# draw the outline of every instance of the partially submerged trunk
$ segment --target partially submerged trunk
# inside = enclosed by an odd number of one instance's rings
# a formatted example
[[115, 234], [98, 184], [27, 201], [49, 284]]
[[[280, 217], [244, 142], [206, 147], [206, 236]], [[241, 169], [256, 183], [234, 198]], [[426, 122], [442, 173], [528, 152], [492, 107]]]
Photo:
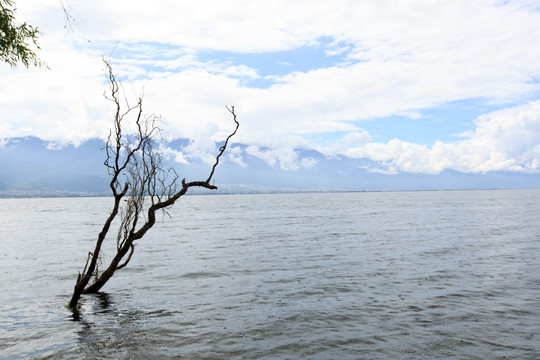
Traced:
[[[160, 130], [156, 124], [158, 117], [154, 115], [143, 117], [141, 96], [134, 106], [130, 106], [127, 99], [120, 99], [119, 87], [109, 63], [105, 61], [109, 71], [110, 97], [105, 96], [116, 105], [116, 111], [114, 121], [114, 129], [109, 136], [105, 149], [107, 157], [104, 163], [111, 176], [110, 187], [114, 197], [114, 206], [99, 234], [93, 252], [89, 252], [83, 272], [78, 275], [69, 307], [75, 310], [82, 294], [98, 292], [117, 271], [127, 265], [131, 259], [136, 241], [142, 238], [155, 223], [157, 211], [166, 211], [192, 187], [201, 187], [213, 190], [218, 188], [210, 183], [221, 156], [227, 148], [230, 138], [236, 134], [239, 124], [233, 107], [227, 109], [231, 114], [236, 125], [235, 129], [226, 139], [224, 144], [219, 150], [207, 180], [187, 182], [183, 179], [179, 185], [179, 177], [173, 169], [162, 169], [162, 157], [154, 148], [154, 141]], [[102, 245], [115, 219], [120, 221], [116, 242], [116, 253], [105, 270], [100, 272], [99, 263]], [[126, 134], [123, 129], [128, 116], [134, 116], [135, 135]], [[119, 182], [120, 177], [127, 179], [123, 187]], [[123, 109], [120, 104], [126, 102], [127, 109]]]

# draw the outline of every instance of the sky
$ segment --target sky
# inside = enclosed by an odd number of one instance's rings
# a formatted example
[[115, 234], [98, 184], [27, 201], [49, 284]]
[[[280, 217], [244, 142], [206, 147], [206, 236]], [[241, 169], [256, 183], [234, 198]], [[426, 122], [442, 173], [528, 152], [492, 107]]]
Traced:
[[540, 173], [540, 5], [537, 0], [475, 0], [427, 1], [343, 0], [249, 1], [245, 0], [149, 1], [18, 0], [16, 18], [38, 27], [42, 33], [38, 54], [49, 68], [13, 68], [0, 63], [0, 139], [34, 135], [58, 147], [70, 144], [79, 145], [92, 138], [105, 138], [111, 126], [113, 107], [102, 95], [107, 89], [106, 69], [102, 57], [110, 62], [129, 98], [144, 94], [145, 112], [161, 115], [163, 132], [166, 139], [188, 138], [192, 143], [181, 150], [170, 150], [180, 163], [200, 159], [211, 162], [215, 153], [215, 141], [221, 140], [235, 127], [225, 106], [234, 105], [241, 127], [234, 140], [246, 147], [233, 148], [229, 158], [242, 166], [242, 156], [251, 155], [287, 172], [317, 165], [314, 159], [297, 157], [296, 149], [314, 149], [329, 157], [341, 156], [371, 160], [377, 165], [370, 170], [387, 174], [409, 173], [438, 174], [446, 169], [475, 174], [497, 171]]

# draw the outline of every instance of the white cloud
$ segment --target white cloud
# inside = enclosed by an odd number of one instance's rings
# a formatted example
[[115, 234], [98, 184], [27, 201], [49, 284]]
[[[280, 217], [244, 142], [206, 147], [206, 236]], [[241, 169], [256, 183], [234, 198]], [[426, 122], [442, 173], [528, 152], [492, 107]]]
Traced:
[[299, 164], [299, 167], [302, 168], [307, 169], [315, 167], [318, 163], [318, 160], [310, 157], [306, 157], [308, 158], [302, 158]]
[[299, 159], [298, 152], [288, 147], [285, 147], [265, 149], [253, 145], [246, 148], [245, 152], [249, 155], [261, 159], [271, 166], [286, 171], [296, 171], [303, 168], [305, 169], [314, 167], [317, 163], [317, 160], [312, 158], [305, 158]]
[[528, 104], [502, 110], [487, 114], [476, 119], [476, 128], [470, 139], [463, 142], [464, 151], [475, 154], [472, 161], [473, 167], [485, 171], [497, 169], [520, 171], [540, 171], [538, 165], [540, 158], [540, 100]]
[[227, 150], [227, 153], [226, 158], [233, 163], [241, 167], [247, 167], [247, 164], [243, 161], [242, 152], [243, 154], [242, 148], [237, 146], [233, 146]]
[[481, 173], [500, 170], [506, 171], [535, 172], [540, 171], [540, 100], [528, 104], [501, 110], [478, 117], [475, 122], [476, 128], [467, 139], [451, 143], [436, 142], [431, 148], [394, 139], [386, 143], [368, 143], [346, 150], [345, 155], [357, 158], [366, 158], [379, 162], [385, 171], [398, 172], [430, 173], [435, 174], [447, 169], [451, 169], [464, 172]]
[[343, 142], [358, 145], [364, 144], [369, 142], [372, 140], [371, 137], [367, 131], [363, 131], [359, 132], [355, 131], [349, 133], [343, 137]]
[[159, 152], [164, 158], [168, 159], [173, 158], [176, 163], [183, 164], [189, 164], [189, 162], [186, 158], [183, 152], [178, 150], [175, 150], [163, 144], [160, 144], [159, 148]]
[[28, 70], [22, 69], [11, 70], [4, 67], [0, 69], [0, 107], [2, 111], [2, 118], [0, 127], [7, 131], [1, 135], [8, 136], [19, 136], [36, 135], [48, 140], [63, 142], [72, 142], [77, 144], [92, 137], [104, 137], [110, 124], [110, 110], [102, 95], [105, 88], [102, 84], [105, 79], [103, 65], [98, 57], [94, 58], [82, 55], [59, 47], [56, 57], [46, 60], [53, 70], [32, 69]]

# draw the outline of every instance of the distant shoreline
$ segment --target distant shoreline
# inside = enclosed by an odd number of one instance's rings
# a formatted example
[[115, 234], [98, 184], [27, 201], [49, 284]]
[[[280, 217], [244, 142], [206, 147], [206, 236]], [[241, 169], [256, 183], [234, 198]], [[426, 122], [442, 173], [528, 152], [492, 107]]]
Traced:
[[[333, 193], [337, 194], [342, 193], [378, 193], [383, 192], [387, 193], [398, 192], [427, 192], [450, 191], [494, 191], [517, 190], [539, 190], [540, 186], [536, 188], [481, 188], [447, 189], [420, 189], [416, 190], [412, 189], [394, 190], [354, 190], [332, 189], [325, 190], [317, 189], [256, 189], [230, 190], [224, 189], [220, 191], [195, 191], [186, 194], [187, 196], [200, 195], [253, 195], [276, 194], [293, 194], [316, 193]], [[9, 190], [7, 191], [0, 191], [0, 199], [57, 198], [70, 198], [109, 197], [113, 194], [100, 192], [66, 191], [39, 191]]]

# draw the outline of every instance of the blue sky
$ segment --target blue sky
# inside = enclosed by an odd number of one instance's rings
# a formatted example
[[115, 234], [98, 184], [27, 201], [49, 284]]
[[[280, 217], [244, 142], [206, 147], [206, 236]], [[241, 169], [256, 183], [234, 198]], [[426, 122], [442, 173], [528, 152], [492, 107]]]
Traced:
[[[109, 130], [112, 108], [101, 96], [106, 88], [105, 68], [100, 57], [107, 57], [130, 94], [139, 94], [144, 90], [146, 111], [161, 114], [167, 139], [190, 138], [193, 144], [181, 150], [170, 150], [180, 161], [211, 160], [216, 141], [223, 138], [232, 127], [225, 105], [235, 105], [242, 127], [236, 140], [247, 146], [233, 154], [234, 161], [242, 165], [242, 155], [256, 156], [287, 172], [317, 163], [296, 156], [295, 149], [315, 149], [330, 157], [340, 155], [376, 162], [379, 172], [437, 174], [447, 169], [474, 174], [500, 170], [524, 173], [540, 172], [540, 12], [536, 1], [403, 1], [279, 1], [139, 1], [91, 2], [79, 0], [37, 0], [18, 3], [17, 18], [40, 27], [42, 34], [40, 56], [51, 69], [12, 69], [0, 64], [0, 138], [32, 135], [61, 145], [82, 143], [91, 138], [104, 138]], [[72, 17], [67, 24], [62, 5]]]

